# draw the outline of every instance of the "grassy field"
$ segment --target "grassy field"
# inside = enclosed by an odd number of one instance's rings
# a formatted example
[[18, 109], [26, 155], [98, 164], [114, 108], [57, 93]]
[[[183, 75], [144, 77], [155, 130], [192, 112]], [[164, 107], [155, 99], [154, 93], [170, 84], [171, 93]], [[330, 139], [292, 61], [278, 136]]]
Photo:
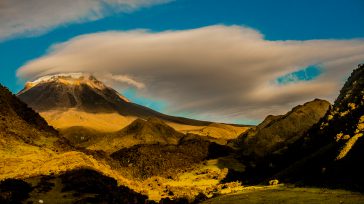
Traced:
[[281, 186], [277, 186], [275, 187], [249, 187], [244, 190], [234, 194], [218, 196], [214, 198], [208, 200], [203, 203], [208, 204], [263, 204], [261, 203], [270, 204], [359, 204], [364, 203], [364, 194], [353, 192], [341, 190], [335, 190], [316, 188], [300, 188], [292, 187], [292, 188]]

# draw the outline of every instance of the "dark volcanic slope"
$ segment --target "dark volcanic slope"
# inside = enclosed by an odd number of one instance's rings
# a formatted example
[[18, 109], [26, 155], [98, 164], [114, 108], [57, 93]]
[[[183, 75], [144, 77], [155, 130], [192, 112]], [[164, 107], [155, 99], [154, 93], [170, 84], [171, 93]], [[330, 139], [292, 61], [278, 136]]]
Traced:
[[44, 111], [74, 108], [87, 112], [94, 113], [104, 113], [117, 112], [122, 115], [127, 116], [134, 116], [144, 118], [155, 117], [173, 122], [195, 125], [206, 125], [210, 124], [209, 122], [199, 121], [185, 118], [169, 116], [140, 105], [129, 102], [128, 100], [113, 89], [104, 85], [104, 84], [91, 75], [85, 75], [83, 76], [78, 76], [76, 77], [64, 75], [58, 75], [52, 76], [42, 81], [28, 83], [25, 89], [18, 93], [19, 98], [35, 110], [39, 112], [44, 112]]
[[317, 99], [315, 100], [298, 106], [292, 109], [291, 111], [284, 115], [274, 116], [268, 116], [262, 123], [242, 134], [239, 139], [239, 145], [242, 149], [243, 155], [251, 157], [263, 157], [273, 153], [300, 139], [306, 131], [319, 121], [327, 112], [330, 106], [329, 102]]

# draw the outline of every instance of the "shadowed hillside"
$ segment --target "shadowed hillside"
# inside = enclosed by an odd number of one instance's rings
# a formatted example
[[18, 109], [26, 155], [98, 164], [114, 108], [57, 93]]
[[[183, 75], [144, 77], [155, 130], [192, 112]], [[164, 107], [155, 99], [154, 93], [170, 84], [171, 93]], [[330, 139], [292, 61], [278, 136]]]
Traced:
[[[1, 129], [8, 132], [11, 132], [13, 128], [19, 129], [24, 131], [24, 133], [19, 133], [18, 136], [25, 140], [25, 135], [34, 133], [32, 136], [36, 137], [36, 133], [51, 133], [47, 136], [56, 136], [58, 132], [54, 130], [52, 126], [51, 128], [47, 123], [39, 114], [35, 112], [25, 104], [23, 103], [6, 88], [0, 84], [0, 123], [2, 127]], [[34, 140], [35, 138], [31, 138]]]
[[310, 128], [320, 120], [326, 113], [330, 107], [330, 103], [324, 100], [314, 99], [316, 100], [295, 107], [291, 111], [284, 115], [272, 116], [273, 115], [267, 116], [263, 122], [257, 126], [252, 128], [239, 136], [237, 144], [242, 150], [243, 157], [246, 157], [260, 159], [271, 154], [279, 154], [279, 150], [285, 149], [289, 145], [300, 139], [307, 131]]
[[[340, 92], [340, 94], [336, 100], [332, 109], [328, 112], [323, 120], [310, 130], [306, 136], [304, 141], [299, 141], [292, 146], [300, 154], [295, 154], [291, 151], [286, 154], [291, 154], [290, 158], [303, 158], [288, 168], [276, 176], [278, 176], [290, 181], [298, 181], [306, 184], [330, 186], [334, 187], [347, 188], [364, 191], [364, 180], [362, 174], [364, 170], [363, 165], [357, 165], [364, 162], [364, 153], [363, 149], [364, 145], [363, 135], [364, 127], [364, 65], [359, 65], [357, 69], [353, 71], [351, 75]], [[303, 172], [302, 166], [306, 167]]]
[[111, 154], [111, 157], [120, 162], [121, 165], [127, 167], [132, 167], [134, 170], [134, 176], [141, 178], [147, 178], [153, 176], [175, 177], [179, 173], [185, 172], [192, 169], [193, 166], [198, 164], [205, 160], [216, 158], [229, 155], [233, 150], [228, 147], [213, 143], [201, 138], [199, 139], [183, 139], [176, 145], [155, 144], [153, 145], [137, 145], [130, 148], [125, 148]]
[[20, 180], [10, 179], [0, 182], [0, 199], [1, 203], [22, 203], [40, 203], [40, 200], [45, 203], [107, 203], [114, 204], [125, 203], [135, 204], [146, 203], [155, 203], [152, 201], [148, 201], [147, 197], [136, 192], [124, 186], [118, 186], [115, 179], [105, 176], [98, 172], [90, 169], [76, 169], [57, 176], [40, 176], [34, 177], [24, 180]]
[[[244, 178], [249, 180], [253, 183], [258, 183], [273, 178], [277, 178], [282, 181], [291, 183], [329, 187], [346, 188], [364, 191], [362, 171], [363, 173], [364, 169], [359, 164], [363, 162], [364, 154], [363, 148], [364, 142], [362, 138], [363, 133], [364, 111], [364, 66], [360, 64], [357, 69], [353, 71], [351, 75], [345, 84], [334, 104], [320, 121], [309, 129], [299, 138], [295, 141], [289, 144], [277, 154], [272, 154], [262, 160], [247, 170], [243, 176]], [[302, 118], [303, 121], [308, 118]]]
[[21, 153], [22, 149], [26, 152], [26, 147], [37, 149], [44, 147], [54, 151], [60, 151], [69, 148], [67, 140], [64, 139], [58, 136], [58, 132], [48, 125], [44, 119], [25, 104], [23, 103], [7, 89], [0, 84], [0, 149], [4, 154], [17, 152]]

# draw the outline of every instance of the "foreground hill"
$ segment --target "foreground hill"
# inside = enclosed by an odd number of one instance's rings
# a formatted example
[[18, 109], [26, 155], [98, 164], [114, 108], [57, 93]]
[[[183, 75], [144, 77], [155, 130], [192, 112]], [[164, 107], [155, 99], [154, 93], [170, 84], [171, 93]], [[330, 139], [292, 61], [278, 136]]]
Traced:
[[26, 169], [32, 169], [32, 163], [33, 161], [36, 165], [38, 160], [44, 159], [56, 153], [54, 152], [60, 152], [68, 148], [67, 142], [61, 138], [55, 130], [46, 123], [44, 119], [23, 103], [16, 97], [10, 93], [8, 89], [0, 85], [0, 166], [0, 179], [6, 177], [24, 174]]

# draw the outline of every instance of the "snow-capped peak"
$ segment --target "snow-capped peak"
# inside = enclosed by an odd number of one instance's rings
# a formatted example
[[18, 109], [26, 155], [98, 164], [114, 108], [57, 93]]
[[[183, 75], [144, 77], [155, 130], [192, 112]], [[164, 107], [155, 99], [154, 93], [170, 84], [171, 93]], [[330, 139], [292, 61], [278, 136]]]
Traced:
[[26, 90], [27, 89], [31, 88], [39, 84], [45, 83], [54, 82], [62, 83], [68, 85], [75, 85], [86, 84], [94, 88], [102, 90], [106, 88], [106, 87], [103, 83], [99, 81], [94, 77], [90, 74], [86, 73], [60, 73], [62, 74], [49, 75], [43, 76], [33, 81], [27, 82], [26, 86]]
[[[103, 83], [95, 78], [92, 74], [86, 73], [61, 73], [59, 74], [49, 75], [43, 76], [33, 81], [27, 82], [24, 89], [18, 94], [21, 94], [34, 87], [40, 84], [53, 82], [60, 83], [65, 85], [74, 86], [85, 84], [93, 88], [93, 89], [104, 90], [108, 87]], [[120, 98], [125, 101], [129, 102], [130, 101], [120, 94], [116, 92], [119, 97]]]
[[46, 75], [41, 77], [33, 81], [27, 83], [37, 84], [47, 82], [54, 81], [60, 78], [65, 78], [76, 79], [87, 78], [92, 75], [85, 73], [60, 73], [62, 74]]

